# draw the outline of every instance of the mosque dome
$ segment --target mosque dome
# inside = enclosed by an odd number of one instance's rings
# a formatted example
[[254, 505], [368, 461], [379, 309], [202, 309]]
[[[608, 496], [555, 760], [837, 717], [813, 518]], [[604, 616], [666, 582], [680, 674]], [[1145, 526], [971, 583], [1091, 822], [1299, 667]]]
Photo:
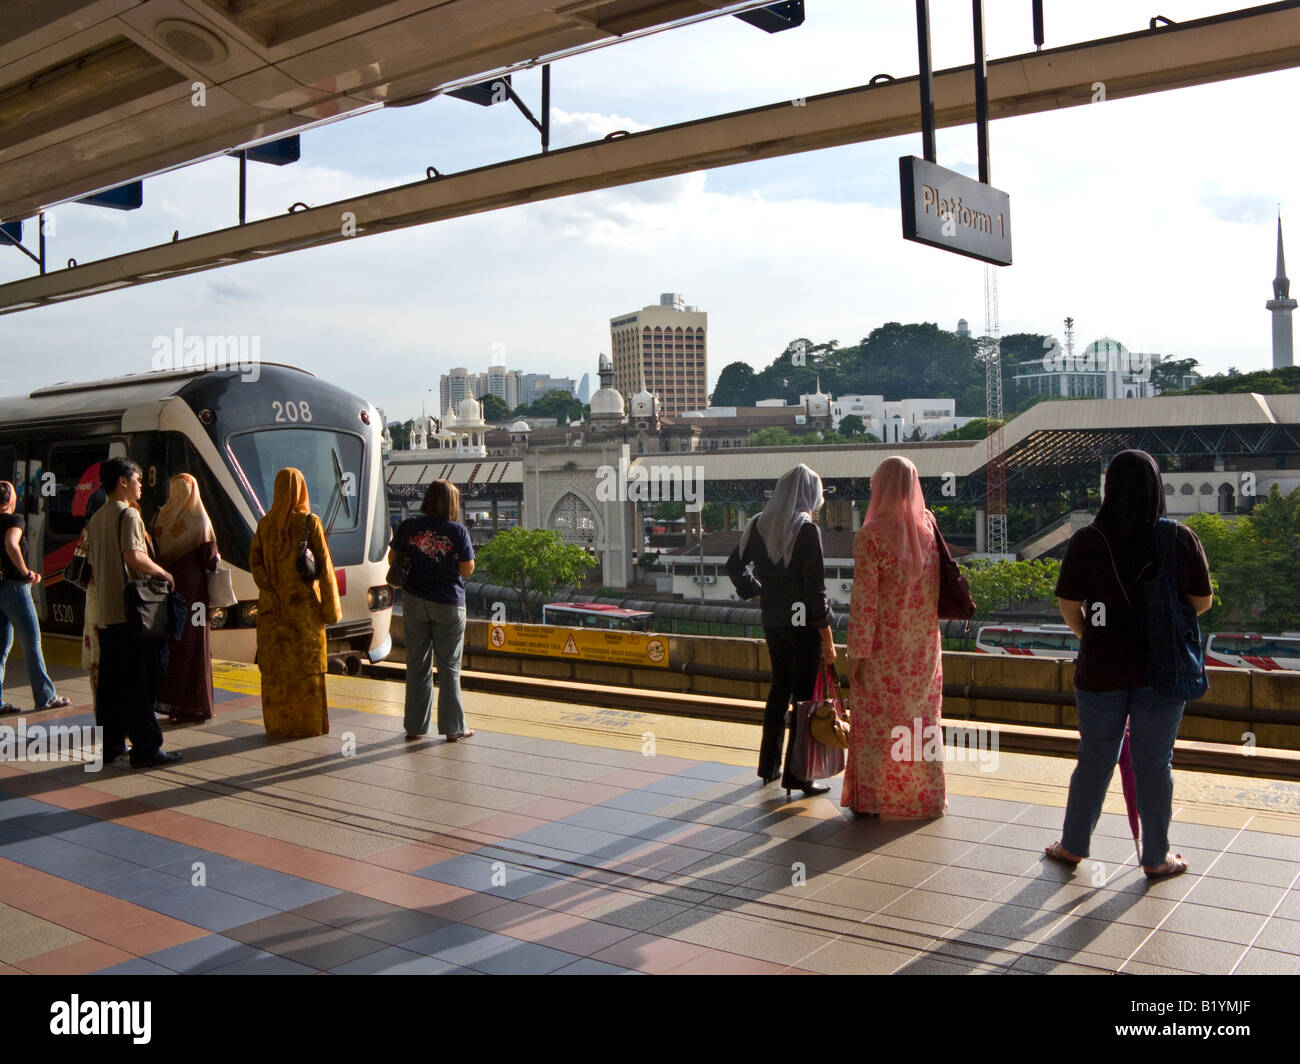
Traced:
[[520, 419], [510, 425], [508, 431], [512, 433], [525, 433], [531, 431], [530, 425], [524, 420]]
[[647, 390], [643, 389], [632, 397], [630, 405], [630, 416], [634, 418], [651, 418], [656, 415], [659, 403], [656, 397]]
[[478, 401], [471, 397], [467, 397], [459, 403], [457, 423], [462, 426], [477, 426], [482, 424], [481, 407]]
[[591, 396], [590, 409], [592, 417], [601, 416], [623, 418], [625, 412], [623, 397], [617, 390], [611, 387], [602, 387]]

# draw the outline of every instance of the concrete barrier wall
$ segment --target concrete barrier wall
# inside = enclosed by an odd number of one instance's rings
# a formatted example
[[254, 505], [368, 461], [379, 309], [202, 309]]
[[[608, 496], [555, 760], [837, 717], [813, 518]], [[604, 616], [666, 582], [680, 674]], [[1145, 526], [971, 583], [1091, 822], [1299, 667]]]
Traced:
[[[488, 651], [488, 621], [469, 621], [464, 664], [465, 669], [689, 693], [755, 701], [766, 699], [767, 683], [682, 673], [680, 665], [770, 673], [770, 660], [765, 642], [757, 639], [668, 635], [670, 670], [579, 663], [560, 659], [521, 659]], [[944, 717], [1076, 729], [1078, 718], [1073, 702], [1074, 662], [945, 651], [943, 663], [945, 689]], [[1300, 750], [1300, 673], [1209, 668], [1210, 690], [1203, 700], [1188, 704], [1179, 738], [1236, 744], [1249, 732], [1260, 747]], [[1025, 700], [1030, 695], [1057, 696], [1059, 704]], [[841, 658], [839, 672], [842, 682], [850, 683], [850, 671]], [[1002, 697], [979, 688], [1006, 689]]]

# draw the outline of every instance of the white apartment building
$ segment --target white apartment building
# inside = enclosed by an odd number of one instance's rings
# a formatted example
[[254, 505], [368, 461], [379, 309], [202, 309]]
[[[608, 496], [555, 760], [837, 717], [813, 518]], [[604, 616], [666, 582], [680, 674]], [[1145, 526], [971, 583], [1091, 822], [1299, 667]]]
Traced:
[[[855, 415], [863, 421], [867, 432], [887, 443], [905, 442], [914, 436], [919, 428], [922, 439], [929, 439], [967, 424], [972, 418], [955, 416], [955, 399], [915, 398], [886, 402], [882, 395], [845, 395], [831, 400], [832, 427], [837, 431], [844, 416]], [[801, 402], [805, 403], [814, 396], [801, 396]]]

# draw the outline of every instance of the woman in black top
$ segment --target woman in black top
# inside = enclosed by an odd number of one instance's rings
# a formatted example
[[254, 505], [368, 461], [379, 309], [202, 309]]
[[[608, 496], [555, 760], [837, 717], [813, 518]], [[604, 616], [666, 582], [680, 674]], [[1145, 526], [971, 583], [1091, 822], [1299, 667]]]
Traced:
[[831, 788], [793, 776], [789, 762], [795, 734], [791, 728], [784, 773], [780, 769], [780, 754], [786, 714], [792, 702], [811, 700], [818, 669], [836, 659], [831, 629], [832, 617], [825, 589], [821, 533], [812, 518], [823, 502], [821, 479], [812, 469], [802, 463], [780, 478], [768, 506], [747, 525], [740, 543], [727, 560], [727, 571], [738, 594], [744, 599], [761, 596], [763, 629], [770, 653], [773, 681], [766, 705], [758, 772], [765, 785], [781, 776], [786, 791], [801, 789], [806, 796], [824, 794]]
[[15, 515], [16, 491], [12, 483], [0, 480], [0, 713], [19, 713], [16, 707], [3, 702], [2, 691], [7, 659], [16, 632], [22, 646], [36, 709], [59, 708], [70, 704], [70, 699], [58, 696], [44, 664], [39, 628], [30, 589], [41, 581], [41, 575], [27, 566], [21, 544], [23, 524]]
[[[1061, 841], [1046, 847], [1047, 857], [1073, 865], [1089, 855], [1090, 837], [1098, 819], [1128, 723], [1143, 842], [1141, 860], [1148, 878], [1182, 874], [1188, 867], [1180, 855], [1168, 856], [1168, 829], [1171, 816], [1173, 748], [1185, 701], [1160, 695], [1147, 684], [1142, 584], [1156, 576], [1158, 522], [1164, 511], [1164, 491], [1158, 465], [1146, 451], [1127, 450], [1115, 455], [1106, 472], [1103, 503], [1095, 522], [1072, 535], [1055, 588], [1063, 618], [1081, 642], [1074, 676], [1080, 735], [1078, 762], [1071, 779]], [[1176, 537], [1177, 586], [1180, 597], [1202, 614], [1213, 603], [1208, 566], [1199, 540], [1191, 530], [1179, 524]]]

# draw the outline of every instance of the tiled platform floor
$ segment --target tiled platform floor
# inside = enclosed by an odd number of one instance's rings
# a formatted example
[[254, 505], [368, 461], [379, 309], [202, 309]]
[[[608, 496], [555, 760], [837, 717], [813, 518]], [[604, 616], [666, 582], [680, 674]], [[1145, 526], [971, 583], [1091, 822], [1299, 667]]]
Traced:
[[[1043, 861], [1040, 848], [1058, 835], [1070, 761], [1004, 754], [996, 774], [950, 765], [950, 812], [938, 821], [902, 824], [855, 819], [838, 806], [838, 779], [829, 799], [787, 802], [775, 785], [760, 789], [751, 766], [758, 730], [466, 693], [474, 738], [457, 744], [402, 741], [401, 686], [330, 676], [331, 735], [308, 740], [268, 743], [261, 728], [255, 669], [218, 667], [218, 716], [204, 726], [165, 727], [168, 746], [187, 755], [178, 767], [145, 772], [64, 764], [0, 763], [0, 972], [367, 973], [1299, 973], [1300, 961], [1300, 789], [1290, 785], [1178, 772], [1172, 843], [1192, 864], [1192, 874], [1149, 885], [1137, 869], [1124, 817], [1103, 813], [1092, 860], [1073, 871]], [[63, 717], [88, 723], [85, 676], [61, 669], [60, 690], [75, 700]], [[657, 756], [642, 756], [643, 732], [655, 732]]]

